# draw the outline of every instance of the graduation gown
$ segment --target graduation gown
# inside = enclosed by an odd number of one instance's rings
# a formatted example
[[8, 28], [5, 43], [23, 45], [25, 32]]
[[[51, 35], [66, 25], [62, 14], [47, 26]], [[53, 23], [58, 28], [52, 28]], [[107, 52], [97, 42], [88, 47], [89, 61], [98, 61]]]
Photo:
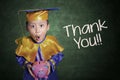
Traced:
[[[36, 61], [39, 61], [44, 60], [49, 62], [50, 64], [50, 73], [47, 80], [58, 80], [55, 68], [56, 65], [62, 60], [63, 56], [62, 51], [63, 51], [63, 47], [61, 47], [54, 36], [46, 36], [43, 41], [39, 43], [35, 43], [33, 39], [30, 37], [25, 37], [27, 36], [20, 38], [19, 38], [15, 40], [15, 41], [18, 46], [16, 50], [16, 58], [18, 62], [21, 65], [19, 66], [23, 66], [25, 67], [24, 69], [24, 73], [23, 80], [34, 80], [34, 79], [30, 74], [28, 71], [27, 66], [26, 68], [27, 64], [32, 64]], [[40, 80], [45, 80], [44, 78]]]

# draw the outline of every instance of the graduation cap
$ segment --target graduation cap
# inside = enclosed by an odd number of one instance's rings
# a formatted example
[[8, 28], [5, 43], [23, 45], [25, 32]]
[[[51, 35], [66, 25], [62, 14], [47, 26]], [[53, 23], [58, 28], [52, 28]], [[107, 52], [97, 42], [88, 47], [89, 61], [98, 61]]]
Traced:
[[48, 20], [48, 12], [50, 11], [59, 10], [59, 8], [46, 8], [44, 9], [35, 9], [21, 10], [17, 11], [20, 12], [26, 12], [26, 19], [29, 23], [29, 21], [40, 20]]
[[28, 22], [36, 20], [48, 20], [48, 15], [49, 11], [52, 11], [59, 10], [59, 8], [44, 8], [40, 9], [33, 9], [19, 10], [18, 13], [18, 18], [21, 29], [23, 35], [24, 37], [24, 30], [23, 30], [21, 21], [20, 16], [20, 12], [25, 12], [26, 14], [26, 21]]

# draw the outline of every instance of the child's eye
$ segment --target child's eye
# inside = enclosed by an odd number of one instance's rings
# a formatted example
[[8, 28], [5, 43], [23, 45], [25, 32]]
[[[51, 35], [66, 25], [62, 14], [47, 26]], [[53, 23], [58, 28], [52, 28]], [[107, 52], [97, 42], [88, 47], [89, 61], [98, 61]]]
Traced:
[[45, 25], [41, 24], [40, 27], [43, 27]]
[[33, 28], [36, 26], [32, 25], [30, 26]]
[[35, 28], [35, 25], [29, 25], [30, 28]]

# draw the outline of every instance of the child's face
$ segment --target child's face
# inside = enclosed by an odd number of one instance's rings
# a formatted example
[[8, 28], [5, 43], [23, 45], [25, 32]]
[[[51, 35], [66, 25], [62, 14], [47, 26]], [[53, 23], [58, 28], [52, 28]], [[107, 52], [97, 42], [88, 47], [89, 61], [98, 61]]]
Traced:
[[48, 26], [47, 20], [36, 20], [38, 21], [34, 21], [28, 22], [27, 28], [29, 32], [31, 37], [38, 43], [42, 41], [45, 37], [46, 34], [49, 29], [49, 24]]

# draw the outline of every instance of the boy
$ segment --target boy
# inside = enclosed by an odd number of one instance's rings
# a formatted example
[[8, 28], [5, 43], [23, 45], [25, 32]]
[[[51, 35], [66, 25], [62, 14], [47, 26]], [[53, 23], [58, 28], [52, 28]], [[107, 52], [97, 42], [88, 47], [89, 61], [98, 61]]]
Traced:
[[[16, 50], [16, 58], [18, 62], [20, 65], [25, 67], [24, 71], [24, 75], [23, 80], [35, 80], [33, 79], [43, 80], [47, 79], [48, 80], [58, 80], [56, 73], [55, 66], [62, 60], [63, 56], [62, 52], [63, 50], [63, 49], [59, 44], [54, 36], [52, 36], [46, 35], [47, 31], [48, 31], [50, 26], [49, 27], [48, 18], [48, 11], [51, 10], [57, 10], [55, 9], [39, 9], [37, 10], [24, 10], [26, 13], [26, 21], [27, 19], [26, 26], [27, 30], [30, 34], [30, 36], [26, 36], [18, 39], [15, 41], [18, 46]], [[32, 67], [35, 62], [39, 62], [43, 61], [48, 64], [46, 65], [51, 68], [48, 68], [48, 78], [44, 78], [44, 77], [41, 78], [37, 76], [33, 73], [33, 69]]]

